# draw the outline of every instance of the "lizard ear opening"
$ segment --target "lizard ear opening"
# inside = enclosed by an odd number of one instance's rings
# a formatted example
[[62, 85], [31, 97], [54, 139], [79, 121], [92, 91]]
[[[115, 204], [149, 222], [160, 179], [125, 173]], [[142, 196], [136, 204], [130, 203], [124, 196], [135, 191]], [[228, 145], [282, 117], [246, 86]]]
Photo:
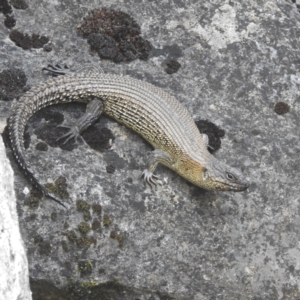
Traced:
[[207, 168], [203, 167], [202, 172], [203, 176], [203, 180], [207, 180], [208, 178], [208, 172]]

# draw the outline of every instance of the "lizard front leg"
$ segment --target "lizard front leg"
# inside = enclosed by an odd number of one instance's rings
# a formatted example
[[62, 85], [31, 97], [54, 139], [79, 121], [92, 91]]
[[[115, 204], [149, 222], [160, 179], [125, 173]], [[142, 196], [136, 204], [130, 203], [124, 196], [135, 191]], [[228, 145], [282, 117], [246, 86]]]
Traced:
[[151, 155], [150, 160], [148, 166], [143, 172], [141, 176], [143, 178], [144, 182], [149, 184], [151, 186], [152, 184], [156, 185], [156, 183], [154, 179], [155, 179], [159, 178], [157, 176], [153, 174], [158, 164], [161, 163], [165, 165], [172, 165], [174, 164], [174, 160], [170, 157], [170, 155], [163, 151], [158, 149], [155, 149], [155, 150], [151, 152]]

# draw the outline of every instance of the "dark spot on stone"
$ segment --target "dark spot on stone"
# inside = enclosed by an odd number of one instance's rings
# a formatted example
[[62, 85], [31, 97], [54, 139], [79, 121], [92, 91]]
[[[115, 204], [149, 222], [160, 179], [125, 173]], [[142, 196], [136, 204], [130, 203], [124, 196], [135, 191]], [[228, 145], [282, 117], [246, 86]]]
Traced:
[[44, 241], [38, 244], [39, 248], [39, 253], [42, 255], [49, 256], [49, 255], [51, 252], [51, 244], [48, 242], [46, 241]]
[[69, 226], [70, 226], [68, 222], [64, 222], [64, 225], [63, 225], [65, 229], [69, 228]]
[[24, 92], [24, 88], [26, 84], [27, 80], [26, 76], [23, 70], [15, 68], [10, 68], [12, 69], [7, 69], [2, 71], [0, 74], [0, 99], [5, 101], [14, 99], [15, 98], [19, 98], [22, 93]]
[[57, 213], [56, 212], [52, 212], [51, 215], [51, 219], [52, 221], [56, 221], [57, 219]]
[[31, 214], [30, 214], [29, 218], [31, 221], [36, 220], [37, 216], [37, 214], [33, 213]]
[[86, 129], [82, 134], [82, 136], [88, 145], [93, 149], [97, 151], [102, 152], [107, 150], [111, 148], [110, 141], [114, 141], [114, 137], [112, 133], [109, 129], [105, 128], [98, 129], [96, 126], [92, 126]]
[[30, 192], [30, 196], [24, 201], [24, 205], [28, 206], [32, 209], [34, 209], [38, 207], [43, 196], [43, 193], [38, 189], [34, 187]]
[[16, 9], [18, 9], [23, 10], [28, 8], [28, 7], [27, 3], [23, 0], [10, 0], [11, 5]]
[[48, 149], [48, 145], [47, 144], [43, 142], [39, 142], [38, 145], [37, 143], [35, 148], [40, 151], [47, 151]]
[[93, 212], [99, 216], [101, 215], [102, 211], [102, 206], [100, 204], [94, 203], [92, 206], [92, 208]]
[[112, 222], [112, 221], [108, 215], [106, 214], [104, 214], [103, 219], [103, 225], [106, 227], [110, 226]]
[[35, 236], [34, 237], [34, 242], [35, 244], [39, 244], [39, 243], [43, 242], [43, 237], [41, 235], [37, 235]]
[[5, 26], [10, 29], [16, 25], [16, 21], [14, 17], [10, 15], [8, 15], [5, 17], [4, 24]]
[[62, 243], [62, 248], [64, 252], [69, 252], [69, 248], [67, 243], [64, 239], [61, 243]]
[[250, 132], [254, 135], [256, 135], [254, 136], [260, 135], [261, 131], [257, 129], [255, 129]]
[[220, 148], [221, 144], [221, 140], [220, 138], [224, 137], [225, 133], [225, 131], [214, 124], [213, 123], [206, 120], [200, 120], [195, 122], [200, 132], [203, 134], [203, 133], [207, 135], [209, 139], [209, 145], [208, 150], [211, 154], [212, 153], [216, 151]]
[[124, 242], [124, 236], [120, 233], [118, 233], [118, 232], [114, 230], [110, 232], [110, 238], [118, 241], [120, 247], [122, 247]]
[[91, 261], [79, 261], [78, 264], [78, 270], [80, 273], [82, 278], [83, 277], [91, 274], [93, 269], [93, 266]]
[[9, 35], [10, 38], [17, 46], [23, 48], [21, 49], [27, 50], [33, 48], [41, 48], [46, 44], [49, 42], [49, 38], [45, 37], [46, 36], [41, 36], [37, 34], [32, 34], [31, 36], [27, 34], [25, 34], [17, 30], [12, 30]]
[[128, 183], [133, 183], [133, 179], [129, 177], [127, 180]]
[[287, 103], [283, 102], [279, 102], [275, 105], [274, 109], [277, 114], [282, 115], [288, 113], [290, 111], [290, 107]]
[[111, 174], [115, 172], [115, 168], [116, 169], [114, 165], [110, 165], [106, 166], [106, 169], [107, 173], [111, 173]]
[[58, 196], [59, 198], [64, 199], [68, 198], [69, 197], [69, 193], [67, 191], [67, 182], [65, 177], [61, 176], [59, 176], [57, 180], [56, 179], [53, 185], [53, 183], [49, 183], [45, 184], [45, 187], [52, 193]]
[[140, 36], [140, 27], [134, 19], [126, 13], [111, 9], [103, 8], [101, 9], [95, 9], [90, 11], [81, 24], [77, 26], [79, 36], [86, 38], [91, 47], [91, 50], [96, 51], [101, 58], [109, 59], [115, 62], [125, 62], [131, 61], [137, 58], [146, 60], [148, 58], [152, 47], [151, 43]]
[[43, 50], [46, 52], [51, 52], [52, 51], [52, 47], [51, 43], [46, 43], [48, 44], [44, 45]]
[[181, 65], [178, 61], [174, 60], [169, 60], [164, 64], [166, 64], [165, 71], [166, 73], [171, 74], [175, 73], [180, 69]]
[[0, 3], [0, 12], [4, 14], [4, 15], [11, 14], [12, 12], [12, 8], [10, 4], [9, 4], [7, 0], [1, 0]]
[[94, 219], [92, 223], [92, 230], [94, 231], [98, 231], [96, 230], [101, 229], [101, 223], [98, 219]]
[[82, 212], [87, 211], [90, 209], [90, 203], [89, 205], [86, 201], [82, 200], [77, 200], [76, 202], [76, 206], [77, 210]]

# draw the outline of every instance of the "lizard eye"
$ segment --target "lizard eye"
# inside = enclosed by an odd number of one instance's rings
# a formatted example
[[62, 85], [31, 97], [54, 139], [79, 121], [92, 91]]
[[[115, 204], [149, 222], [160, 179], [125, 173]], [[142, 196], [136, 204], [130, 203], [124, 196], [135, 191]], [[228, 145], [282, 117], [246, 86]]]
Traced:
[[236, 180], [236, 178], [233, 174], [229, 173], [226, 174], [227, 180], [228, 178], [231, 182], [232, 181]]

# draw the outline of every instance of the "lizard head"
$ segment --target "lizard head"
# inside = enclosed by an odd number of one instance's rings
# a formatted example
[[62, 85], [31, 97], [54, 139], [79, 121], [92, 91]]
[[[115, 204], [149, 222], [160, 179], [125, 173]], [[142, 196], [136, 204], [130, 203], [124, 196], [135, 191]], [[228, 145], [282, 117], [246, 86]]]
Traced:
[[212, 162], [203, 169], [203, 180], [202, 178], [203, 187], [210, 190], [229, 191], [242, 191], [246, 190], [249, 186], [249, 182], [245, 178], [243, 174], [238, 170], [233, 168], [218, 160], [214, 159]]

